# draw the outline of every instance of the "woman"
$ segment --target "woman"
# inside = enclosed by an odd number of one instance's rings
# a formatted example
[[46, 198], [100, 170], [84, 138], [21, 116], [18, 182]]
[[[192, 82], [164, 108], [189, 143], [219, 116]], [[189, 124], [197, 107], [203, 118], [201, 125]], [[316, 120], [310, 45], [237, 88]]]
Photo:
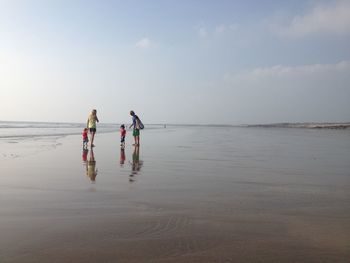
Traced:
[[97, 113], [96, 109], [93, 109], [88, 118], [87, 123], [87, 128], [89, 129], [91, 138], [91, 147], [94, 147], [93, 141], [94, 143], [94, 138], [96, 131], [96, 122], [99, 122], [97, 115]]
[[132, 145], [138, 146], [140, 143], [140, 120], [138, 116], [136, 115], [134, 111], [130, 111], [130, 115], [132, 116], [132, 123], [129, 127], [129, 128], [133, 127], [133, 135], [135, 143]]

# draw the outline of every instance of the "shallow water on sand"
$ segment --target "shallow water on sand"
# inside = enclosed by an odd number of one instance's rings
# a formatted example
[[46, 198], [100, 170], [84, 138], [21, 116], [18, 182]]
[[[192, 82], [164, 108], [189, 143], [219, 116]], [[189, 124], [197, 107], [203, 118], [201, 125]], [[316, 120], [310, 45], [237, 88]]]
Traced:
[[[350, 132], [346, 130], [321, 130], [269, 128], [199, 127], [169, 127], [165, 129], [144, 130], [141, 135], [141, 147], [131, 147], [132, 139], [128, 131], [126, 150], [120, 150], [118, 134], [97, 134], [95, 150], [82, 151], [80, 136], [70, 136], [53, 140], [56, 146], [44, 151], [33, 151], [18, 158], [0, 158], [1, 169], [0, 180], [0, 262], [274, 262], [345, 262], [350, 256], [350, 208]], [[24, 151], [23, 143], [7, 143], [3, 151], [7, 154]], [[48, 143], [28, 140], [25, 145], [37, 148]]]

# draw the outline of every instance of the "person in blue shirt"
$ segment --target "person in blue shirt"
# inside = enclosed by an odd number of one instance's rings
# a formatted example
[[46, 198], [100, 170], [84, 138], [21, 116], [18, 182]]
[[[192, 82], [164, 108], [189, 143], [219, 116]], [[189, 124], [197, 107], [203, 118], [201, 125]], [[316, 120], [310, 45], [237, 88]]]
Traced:
[[130, 115], [132, 116], [132, 123], [129, 128], [133, 127], [133, 135], [135, 143], [132, 145], [138, 146], [140, 143], [140, 120], [138, 116], [136, 115], [134, 111], [130, 111]]

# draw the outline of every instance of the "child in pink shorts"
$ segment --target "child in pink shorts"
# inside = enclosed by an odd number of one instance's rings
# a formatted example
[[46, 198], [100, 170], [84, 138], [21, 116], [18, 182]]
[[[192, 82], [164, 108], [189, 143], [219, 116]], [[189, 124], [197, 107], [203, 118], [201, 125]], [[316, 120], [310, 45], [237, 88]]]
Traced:
[[121, 125], [120, 128], [121, 141], [120, 139], [121, 145], [120, 145], [123, 149], [125, 146], [125, 138], [126, 134], [125, 125]]
[[88, 146], [89, 139], [88, 138], [88, 128], [84, 128], [82, 135], [83, 139], [83, 148], [85, 148], [85, 150]]

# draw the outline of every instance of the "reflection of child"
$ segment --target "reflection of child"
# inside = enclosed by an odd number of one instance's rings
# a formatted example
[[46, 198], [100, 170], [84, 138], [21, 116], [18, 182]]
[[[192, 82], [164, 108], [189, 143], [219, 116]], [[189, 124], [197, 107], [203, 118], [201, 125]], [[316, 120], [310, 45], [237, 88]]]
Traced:
[[125, 162], [125, 152], [124, 148], [121, 148], [120, 151], [120, 166], [122, 166], [122, 168]]
[[88, 146], [88, 141], [89, 143], [88, 136], [88, 128], [84, 128], [82, 135], [83, 139], [83, 148], [87, 148]]
[[87, 161], [88, 149], [83, 149], [82, 159], [85, 164]]
[[121, 125], [120, 128], [121, 144], [120, 146], [123, 147], [125, 147], [125, 138], [126, 134], [125, 125]]

